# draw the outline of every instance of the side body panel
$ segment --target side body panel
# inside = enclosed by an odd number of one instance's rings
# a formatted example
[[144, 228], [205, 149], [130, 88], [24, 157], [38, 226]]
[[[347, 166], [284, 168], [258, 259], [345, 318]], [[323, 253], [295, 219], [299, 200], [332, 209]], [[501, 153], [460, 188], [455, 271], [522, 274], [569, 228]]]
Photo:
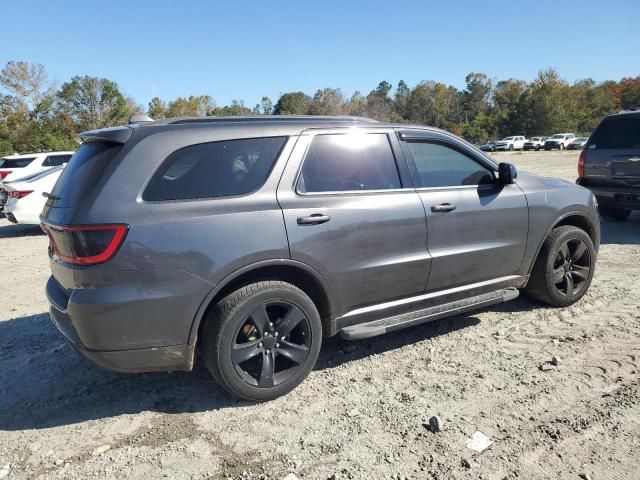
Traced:
[[[285, 171], [278, 190], [278, 200], [283, 210], [292, 259], [308, 264], [319, 272], [331, 286], [337, 316], [341, 315], [355, 308], [423, 293], [430, 265], [430, 258], [426, 244], [427, 238], [424, 209], [413, 188], [389, 190], [301, 194], [295, 192], [296, 178], [307, 148], [316, 133], [341, 133], [335, 130], [302, 133]], [[314, 215], [327, 215], [331, 219], [325, 223], [314, 225], [300, 225], [297, 219]], [[375, 130], [393, 135], [393, 130]]]

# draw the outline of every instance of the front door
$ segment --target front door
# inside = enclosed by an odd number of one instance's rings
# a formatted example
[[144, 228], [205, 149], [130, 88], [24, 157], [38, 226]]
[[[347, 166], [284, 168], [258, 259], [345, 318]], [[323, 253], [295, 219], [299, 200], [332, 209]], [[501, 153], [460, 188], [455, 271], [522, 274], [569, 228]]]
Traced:
[[528, 229], [528, 209], [525, 195], [516, 184], [499, 185], [495, 169], [485, 158], [463, 143], [447, 135], [434, 133], [423, 135], [412, 133], [401, 135], [403, 148], [407, 154], [413, 178], [427, 214], [428, 248], [432, 258], [432, 266], [427, 285], [428, 292], [469, 285], [517, 275], [525, 251]]
[[[419, 196], [411, 186], [403, 184], [396, 157], [402, 154], [394, 131], [387, 129], [334, 129], [304, 133], [298, 140], [278, 188], [278, 200], [283, 210], [292, 259], [308, 264], [317, 270], [329, 284], [336, 304], [336, 315], [340, 316], [359, 308], [419, 294], [424, 291], [430, 263], [428, 251], [424, 208]], [[403, 171], [408, 175], [405, 162]]]

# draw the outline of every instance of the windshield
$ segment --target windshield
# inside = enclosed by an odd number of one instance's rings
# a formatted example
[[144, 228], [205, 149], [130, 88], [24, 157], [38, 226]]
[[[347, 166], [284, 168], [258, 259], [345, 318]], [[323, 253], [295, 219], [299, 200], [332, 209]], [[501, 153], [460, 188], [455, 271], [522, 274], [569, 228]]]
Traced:
[[22, 158], [13, 158], [15, 159], [8, 158], [4, 158], [0, 159], [0, 168], [9, 168], [13, 169], [18, 168], [23, 168], [29, 165], [36, 157], [24, 157]]
[[504, 141], [510, 141], [515, 139], [515, 137], [511, 136], [512, 137], [507, 137], [502, 140]]
[[562, 134], [556, 134], [549, 138], [554, 139], [563, 139], [564, 137], [564, 135]]
[[538, 137], [533, 137], [532, 136], [531, 141], [538, 141], [541, 139]]

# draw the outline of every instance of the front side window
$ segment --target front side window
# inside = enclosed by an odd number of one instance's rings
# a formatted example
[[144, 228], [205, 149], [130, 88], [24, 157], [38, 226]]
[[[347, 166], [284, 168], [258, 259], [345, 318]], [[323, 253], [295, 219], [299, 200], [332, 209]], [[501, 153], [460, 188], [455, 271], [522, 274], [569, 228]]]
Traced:
[[325, 134], [314, 136], [304, 161], [297, 188], [299, 193], [397, 189], [402, 188], [395, 160], [387, 134], [383, 133], [347, 133], [345, 134]]
[[47, 157], [43, 163], [43, 166], [60, 166], [67, 163], [71, 157], [71, 155], [51, 155]]
[[475, 185], [493, 183], [494, 177], [489, 169], [463, 153], [442, 144], [429, 142], [408, 142], [407, 145], [413, 157], [413, 166], [414, 180], [417, 188], [448, 187]]
[[243, 195], [254, 191], [263, 185], [285, 142], [287, 137], [270, 137], [222, 141], [192, 145], [176, 151], [168, 156], [153, 177], [143, 194], [143, 200], [153, 201], [193, 199]]

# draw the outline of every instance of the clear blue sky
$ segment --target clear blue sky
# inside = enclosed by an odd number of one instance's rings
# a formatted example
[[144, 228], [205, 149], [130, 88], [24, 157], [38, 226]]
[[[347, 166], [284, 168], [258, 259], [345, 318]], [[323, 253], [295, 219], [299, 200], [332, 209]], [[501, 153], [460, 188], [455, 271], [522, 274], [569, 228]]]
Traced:
[[242, 98], [250, 108], [266, 94], [275, 102], [281, 92], [300, 90], [312, 95], [319, 87], [341, 88], [347, 96], [360, 89], [365, 95], [383, 79], [395, 85], [402, 78], [411, 86], [422, 80], [436, 80], [462, 88], [467, 72], [480, 71], [497, 80], [511, 77], [532, 80], [540, 69], [552, 66], [568, 81], [589, 77], [601, 80], [640, 75], [640, 0], [517, 1], [348, 1], [184, 1], [110, 1], [106, 2], [13, 0], [1, 3], [2, 33], [0, 40], [0, 64], [12, 59], [43, 63], [53, 79], [60, 83], [79, 73], [114, 79], [124, 92], [145, 106], [154, 95], [166, 99], [193, 94], [210, 94], [219, 105]]

